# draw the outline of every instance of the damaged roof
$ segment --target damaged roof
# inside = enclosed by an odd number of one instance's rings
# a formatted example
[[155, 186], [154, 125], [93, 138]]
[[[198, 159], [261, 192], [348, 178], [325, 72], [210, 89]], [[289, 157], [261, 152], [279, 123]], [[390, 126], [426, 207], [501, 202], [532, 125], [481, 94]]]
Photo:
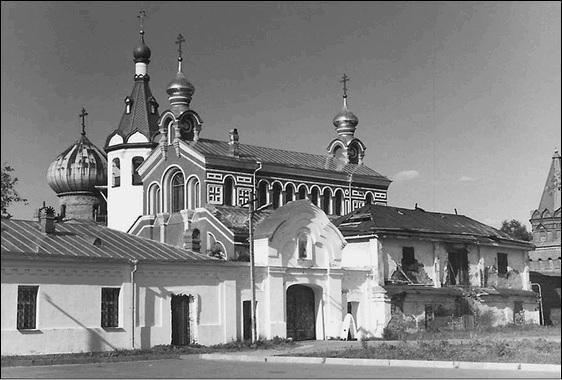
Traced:
[[[212, 205], [207, 205], [206, 208], [229, 229], [236, 235], [241, 235], [245, 237], [248, 235], [249, 227], [249, 212], [248, 208], [232, 206]], [[253, 215], [253, 222], [254, 228], [263, 220], [274, 211], [271, 209], [262, 209], [264, 210], [255, 211]]]
[[340, 230], [345, 237], [362, 236], [370, 234], [404, 235], [437, 235], [443, 238], [470, 242], [489, 243], [511, 243], [529, 249], [534, 248], [530, 242], [514, 239], [508, 235], [494, 228], [463, 215], [429, 212], [420, 208], [410, 209], [371, 204], [367, 205], [337, 219], [333, 222]]
[[[295, 168], [305, 168], [330, 172], [340, 172], [348, 174], [355, 174], [375, 177], [390, 182], [388, 178], [368, 167], [362, 164], [346, 164], [337, 158], [326, 155], [322, 155], [298, 152], [244, 144], [239, 143], [239, 149], [240, 159], [246, 159], [257, 160], [263, 163], [266, 163]], [[199, 139], [196, 143], [189, 145], [195, 150], [207, 157], [223, 157], [232, 159], [232, 155], [229, 152], [229, 143], [221, 141], [209, 139]]]
[[211, 261], [215, 262], [220, 260], [202, 254], [115, 230], [97, 224], [93, 222], [75, 220], [61, 223], [55, 223], [55, 233], [41, 233], [38, 221], [2, 219], [1, 224], [1, 252], [2, 256], [8, 255], [26, 257], [45, 257], [122, 260], [155, 261], [189, 261], [194, 262]]

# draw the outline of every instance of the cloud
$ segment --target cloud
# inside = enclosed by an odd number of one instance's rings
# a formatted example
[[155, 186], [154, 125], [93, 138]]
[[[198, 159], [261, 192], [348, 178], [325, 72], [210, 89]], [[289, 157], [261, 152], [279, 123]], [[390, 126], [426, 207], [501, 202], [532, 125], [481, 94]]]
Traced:
[[471, 182], [476, 181], [476, 178], [475, 178], [468, 176], [466, 176], [464, 175], [459, 178], [460, 183], [461, 182]]
[[415, 170], [406, 170], [396, 173], [392, 178], [396, 181], [404, 181], [411, 180], [420, 176], [419, 172]]

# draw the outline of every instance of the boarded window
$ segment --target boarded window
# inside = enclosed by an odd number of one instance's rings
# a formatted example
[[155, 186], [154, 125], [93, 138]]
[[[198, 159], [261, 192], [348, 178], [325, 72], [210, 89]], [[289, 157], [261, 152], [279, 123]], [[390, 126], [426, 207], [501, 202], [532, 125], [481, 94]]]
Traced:
[[508, 260], [507, 255], [506, 253], [499, 253], [497, 254], [498, 262], [498, 274], [501, 275], [506, 275], [507, 273]]
[[18, 286], [17, 320], [17, 330], [30, 329], [36, 329], [36, 309], [38, 286]]
[[105, 328], [106, 327], [119, 327], [118, 303], [119, 305], [119, 288], [102, 288], [101, 316], [101, 326]]

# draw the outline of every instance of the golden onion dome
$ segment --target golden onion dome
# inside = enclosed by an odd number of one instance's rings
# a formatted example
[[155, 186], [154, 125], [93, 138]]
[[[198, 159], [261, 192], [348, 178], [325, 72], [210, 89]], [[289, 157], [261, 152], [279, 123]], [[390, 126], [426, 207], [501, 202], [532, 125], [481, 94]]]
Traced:
[[86, 192], [97, 192], [95, 186], [107, 185], [107, 159], [105, 154], [93, 144], [89, 141], [84, 132], [80, 139], [60, 154], [50, 165], [47, 171], [47, 181], [50, 187], [59, 195], [67, 193]]
[[342, 111], [337, 114], [333, 119], [333, 123], [335, 127], [338, 134], [353, 134], [359, 122], [358, 117], [346, 108], [348, 107], [344, 107]]

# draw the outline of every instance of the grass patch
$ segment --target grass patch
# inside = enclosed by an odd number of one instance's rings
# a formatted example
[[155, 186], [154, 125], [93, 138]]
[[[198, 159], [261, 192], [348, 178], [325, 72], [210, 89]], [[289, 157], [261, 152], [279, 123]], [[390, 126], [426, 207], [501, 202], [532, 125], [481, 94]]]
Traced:
[[452, 344], [447, 341], [433, 341], [403, 342], [396, 344], [381, 343], [373, 345], [364, 345], [360, 348], [355, 348], [322, 352], [311, 352], [297, 356], [322, 357], [383, 359], [442, 361], [498, 362], [554, 364], [561, 364], [561, 342], [554, 342], [539, 338], [537, 339], [525, 339], [517, 341], [512, 340], [478, 339], [466, 343]]
[[51, 354], [39, 355], [25, 355], [1, 356], [1, 367], [22, 366], [38, 365], [71, 364], [143, 360], [180, 358], [180, 355], [228, 352], [240, 351], [258, 349], [272, 349], [289, 347], [294, 345], [294, 342], [283, 338], [276, 337], [270, 340], [258, 340], [253, 346], [249, 341], [245, 342], [235, 341], [229, 343], [206, 346], [196, 344], [185, 346], [159, 345], [148, 349], [122, 350], [80, 353]]
[[518, 339], [527, 337], [531, 338], [542, 337], [546, 338], [555, 336], [559, 337], [561, 334], [561, 326], [543, 326], [528, 324], [530, 325], [518, 325], [510, 324], [505, 326], [491, 327], [483, 327], [470, 330], [455, 330], [443, 329], [432, 331], [422, 330], [414, 332], [408, 332], [402, 331], [388, 334], [387, 340], [438, 340], [461, 339], [484, 339], [491, 338], [499, 340], [506, 339]]

